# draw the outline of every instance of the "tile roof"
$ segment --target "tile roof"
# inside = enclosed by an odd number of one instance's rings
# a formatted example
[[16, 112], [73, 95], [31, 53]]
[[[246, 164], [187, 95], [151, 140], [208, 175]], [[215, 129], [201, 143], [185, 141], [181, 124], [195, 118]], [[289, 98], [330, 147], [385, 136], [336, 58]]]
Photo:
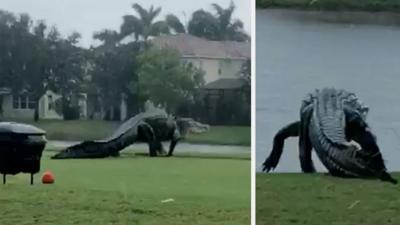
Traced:
[[160, 47], [169, 46], [177, 49], [184, 57], [209, 58], [232, 59], [246, 59], [251, 57], [251, 44], [248, 42], [222, 41], [212, 41], [187, 34], [178, 34], [174, 35], [165, 35], [157, 37], [152, 39], [152, 43]]
[[209, 83], [202, 87], [202, 89], [209, 89], [207, 90], [214, 89], [237, 89], [242, 88], [245, 84], [245, 80], [240, 78], [221, 78], [217, 80]]

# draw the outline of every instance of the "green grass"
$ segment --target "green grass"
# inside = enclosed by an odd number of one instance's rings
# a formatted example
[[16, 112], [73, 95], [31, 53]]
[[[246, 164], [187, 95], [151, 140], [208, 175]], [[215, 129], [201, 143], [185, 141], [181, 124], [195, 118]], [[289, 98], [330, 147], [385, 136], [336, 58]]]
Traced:
[[187, 136], [185, 141], [192, 143], [198, 143], [219, 144], [234, 145], [238, 145], [251, 146], [251, 128], [248, 126], [212, 126], [209, 132], [204, 133], [200, 134], [190, 134]]
[[[377, 180], [344, 179], [322, 174], [284, 174], [275, 173], [271, 174], [256, 174], [256, 216], [257, 225], [288, 225], [292, 224], [333, 225], [350, 225], [363, 224], [367, 225], [382, 224], [394, 224], [398, 225], [400, 222], [400, 186], [381, 182]], [[400, 180], [400, 172], [393, 175]]]
[[[56, 184], [48, 185], [39, 184], [41, 174], [35, 175], [36, 183], [33, 187], [29, 185], [28, 175], [22, 174], [15, 176], [8, 176], [8, 184], [0, 186], [0, 224], [63, 224], [110, 224], [171, 225], [202, 224], [235, 225], [250, 224], [250, 160], [179, 157], [166, 158], [130, 157], [84, 160], [50, 160], [48, 151], [42, 160], [42, 171], [51, 170], [56, 176]], [[173, 202], [161, 203], [167, 199], [173, 199]]]
[[40, 120], [37, 122], [30, 120], [21, 121], [21, 120], [17, 122], [21, 122], [31, 124], [40, 128], [47, 132], [47, 139], [54, 140], [63, 140], [78, 141], [100, 139], [104, 138], [112, 134], [113, 131], [118, 127], [120, 123], [112, 121], [92, 120], [72, 120], [68, 121], [60, 120]]
[[[75, 120], [71, 121], [55, 120], [41, 120], [37, 122], [30, 120], [19, 120], [16, 122], [21, 122], [31, 124], [43, 129], [43, 130], [47, 131], [47, 139], [54, 140], [78, 141], [100, 139], [104, 138], [111, 134], [120, 124], [120, 122], [93, 120]], [[201, 134], [189, 134], [183, 142], [208, 144], [231, 145], [241, 145], [250, 146], [251, 140], [251, 130], [249, 126], [212, 126], [209, 132]]]
[[381, 11], [400, 12], [400, 0], [256, 0], [256, 8], [292, 8], [299, 9], [322, 10], [339, 10], [362, 11]]

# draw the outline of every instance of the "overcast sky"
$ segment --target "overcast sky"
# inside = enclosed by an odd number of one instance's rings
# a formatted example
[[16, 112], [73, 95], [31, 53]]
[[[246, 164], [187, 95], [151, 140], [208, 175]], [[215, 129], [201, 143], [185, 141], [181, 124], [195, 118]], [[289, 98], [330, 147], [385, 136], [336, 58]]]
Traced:
[[[92, 33], [106, 28], [119, 30], [122, 20], [122, 16], [128, 14], [134, 14], [134, 10], [130, 7], [134, 3], [138, 3], [147, 9], [151, 5], [163, 7], [159, 19], [163, 19], [167, 13], [173, 13], [185, 21], [189, 19], [192, 12], [198, 9], [212, 10], [211, 5], [213, 2], [225, 7], [229, 6], [230, 0], [0, 0], [0, 9], [6, 10], [15, 13], [27, 13], [35, 20], [45, 20], [48, 25], [56, 25], [64, 36], [75, 30], [82, 34], [81, 45], [88, 47], [93, 43], [92, 38]], [[233, 17], [240, 19], [244, 22], [246, 31], [250, 34], [251, 26], [251, 0], [234, 0], [236, 7], [236, 11]]]

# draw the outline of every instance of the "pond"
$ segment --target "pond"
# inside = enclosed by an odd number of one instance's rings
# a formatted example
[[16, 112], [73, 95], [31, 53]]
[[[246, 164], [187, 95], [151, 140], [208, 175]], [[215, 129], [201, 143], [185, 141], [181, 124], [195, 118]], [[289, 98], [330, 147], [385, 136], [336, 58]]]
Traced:
[[[256, 114], [256, 161], [257, 171], [260, 171], [262, 163], [271, 150], [273, 137], [280, 128], [289, 123], [299, 119], [299, 109], [302, 98], [309, 92], [316, 88], [327, 87], [343, 88], [355, 92], [363, 102], [370, 107], [370, 113], [368, 117], [369, 124], [378, 138], [378, 143], [387, 162], [388, 169], [392, 171], [400, 171], [400, 27], [393, 25], [390, 15], [387, 24], [381, 19], [379, 24], [364, 23], [355, 17], [353, 22], [347, 13], [346, 20], [335, 20], [334, 12], [329, 14], [329, 18], [325, 18], [320, 14], [313, 18], [312, 13], [286, 10], [257, 10], [256, 15]], [[297, 138], [291, 138], [286, 144], [280, 163], [275, 171], [282, 172], [301, 172], [298, 156]], [[315, 155], [313, 156], [318, 171], [323, 171], [324, 168]], [[337, 18], [344, 18], [338, 14]]]

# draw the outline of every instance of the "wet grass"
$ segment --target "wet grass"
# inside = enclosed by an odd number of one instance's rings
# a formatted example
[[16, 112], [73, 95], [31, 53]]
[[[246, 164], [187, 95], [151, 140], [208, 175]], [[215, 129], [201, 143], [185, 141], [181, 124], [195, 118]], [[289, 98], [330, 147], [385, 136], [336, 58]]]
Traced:
[[39, 184], [40, 174], [35, 176], [36, 183], [33, 187], [29, 185], [28, 175], [24, 174], [8, 177], [8, 184], [0, 186], [0, 224], [105, 224], [177, 225], [184, 224], [225, 224], [234, 225], [250, 224], [250, 160], [179, 157], [165, 158], [153, 158], [124, 155], [120, 158], [115, 158], [84, 160], [49, 160], [50, 153], [46, 152], [42, 160], [42, 171], [51, 170], [56, 176], [56, 184], [48, 185]]
[[379, 11], [400, 12], [400, 0], [256, 0], [256, 8], [287, 8], [313, 10], [319, 10], [346, 11], [369, 11], [373, 12], [375, 11]]
[[[79, 141], [101, 139], [111, 135], [114, 130], [121, 124], [120, 122], [96, 120], [73, 120], [69, 121], [57, 120], [41, 120], [37, 122], [30, 120], [20, 120], [16, 121], [34, 125], [46, 131], [47, 133], [47, 139], [52, 140]], [[251, 130], [249, 126], [212, 126], [209, 132], [201, 134], [189, 134], [184, 141], [190, 143], [212, 144], [223, 145], [239, 145], [250, 146], [251, 138]]]
[[[343, 179], [321, 174], [286, 174], [282, 173], [264, 174], [256, 174], [256, 216], [257, 225], [274, 225], [307, 224], [347, 225], [362, 224], [368, 225], [379, 224], [389, 225], [390, 224], [399, 224], [400, 220], [400, 186], [382, 182], [375, 180]], [[398, 179], [400, 178], [400, 172], [393, 175]]]

